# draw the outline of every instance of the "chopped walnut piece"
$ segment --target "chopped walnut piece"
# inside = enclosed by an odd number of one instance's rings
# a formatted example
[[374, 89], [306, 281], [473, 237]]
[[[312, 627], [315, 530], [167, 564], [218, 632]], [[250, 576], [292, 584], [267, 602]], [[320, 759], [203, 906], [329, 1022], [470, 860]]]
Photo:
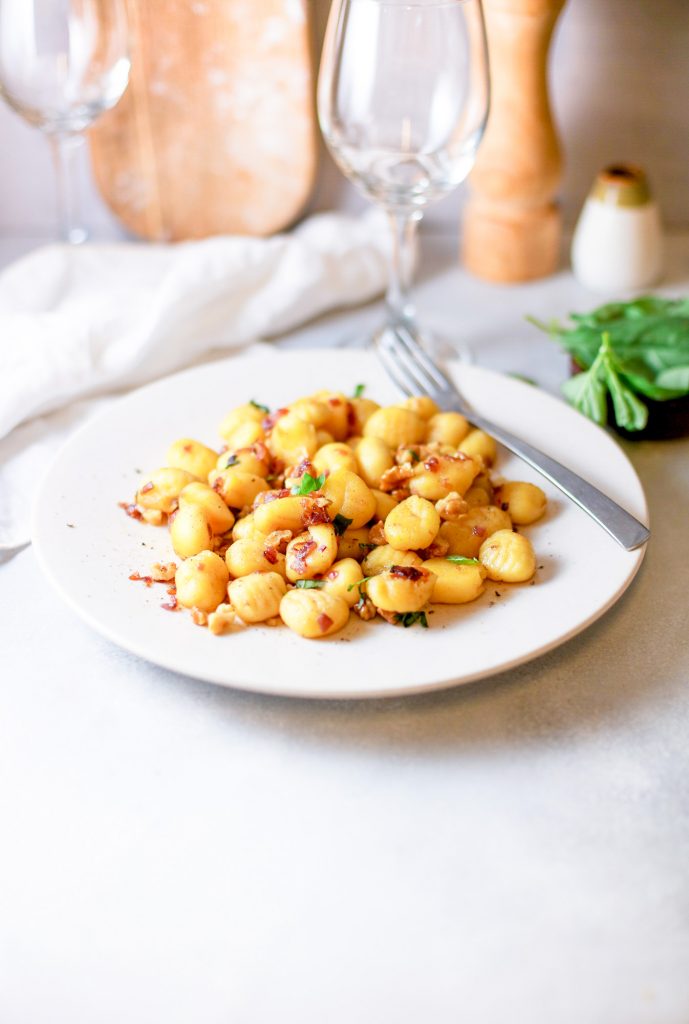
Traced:
[[370, 543], [378, 546], [387, 544], [387, 541], [384, 530], [384, 523], [379, 520], [370, 528], [368, 538]]
[[177, 566], [175, 562], [165, 563], [156, 562], [151, 565], [150, 574], [151, 578], [156, 582], [169, 582], [174, 580], [177, 568]]
[[376, 609], [369, 597], [364, 595], [360, 599], [352, 608], [353, 612], [357, 614], [363, 621], [369, 621], [376, 617]]
[[446, 496], [440, 499], [435, 503], [435, 507], [442, 520], [454, 522], [467, 512], [469, 505], [457, 492], [453, 491]]
[[197, 607], [193, 607], [190, 612], [192, 620], [196, 625], [204, 627], [208, 625], [208, 617], [207, 613]]
[[414, 475], [414, 471], [411, 462], [401, 466], [393, 466], [382, 474], [379, 489], [386, 493], [393, 491], [401, 485], [404, 485]]
[[233, 542], [232, 536], [232, 532], [231, 530], [224, 534], [213, 536], [211, 540], [211, 549], [222, 558], [224, 558], [227, 550]]
[[391, 611], [387, 611], [377, 608], [377, 614], [379, 615], [389, 623], [393, 624], [397, 624], [398, 620], [398, 615], [399, 613]]
[[425, 559], [445, 557], [449, 549], [449, 543], [447, 540], [438, 537], [430, 546], [418, 552], [424, 561]]
[[409, 487], [401, 487], [394, 490], [390, 492], [391, 496], [399, 503], [409, 497], [411, 493]]
[[155, 509], [141, 509], [141, 519], [151, 525], [161, 526], [165, 520], [165, 515], [162, 511]]
[[228, 631], [235, 621], [236, 617], [235, 612], [230, 603], [223, 603], [218, 606], [217, 609], [208, 616], [208, 627], [211, 633], [215, 635], [221, 635]]
[[291, 540], [293, 536], [291, 530], [276, 530], [267, 535], [264, 544], [265, 548], [269, 548], [279, 551], [284, 554], [288, 544]]

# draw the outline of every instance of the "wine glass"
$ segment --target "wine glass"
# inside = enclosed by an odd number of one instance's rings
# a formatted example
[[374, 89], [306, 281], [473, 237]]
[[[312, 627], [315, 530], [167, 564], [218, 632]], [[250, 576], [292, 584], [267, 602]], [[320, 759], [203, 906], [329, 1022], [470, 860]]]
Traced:
[[66, 241], [77, 244], [86, 240], [87, 233], [79, 217], [79, 197], [75, 179], [75, 161], [84, 141], [84, 132], [100, 114], [116, 104], [126, 89], [130, 68], [127, 25], [124, 0], [0, 0], [0, 95], [28, 122], [44, 132], [51, 144], [56, 173], [61, 236]]
[[392, 257], [386, 301], [389, 327], [401, 322], [414, 331], [414, 311], [409, 294], [414, 260], [416, 227], [425, 207], [455, 189], [471, 171], [487, 120], [490, 94], [487, 45], [481, 0], [333, 0], [323, 49], [318, 87], [319, 121], [326, 143], [339, 167], [366, 196], [381, 206], [389, 215], [393, 237]]

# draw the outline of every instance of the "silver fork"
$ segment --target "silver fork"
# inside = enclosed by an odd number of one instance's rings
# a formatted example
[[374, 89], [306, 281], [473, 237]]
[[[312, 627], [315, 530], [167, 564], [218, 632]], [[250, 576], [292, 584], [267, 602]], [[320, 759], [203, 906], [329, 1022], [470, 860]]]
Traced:
[[526, 442], [474, 412], [452, 382], [415, 339], [412, 326], [400, 321], [395, 326], [389, 325], [376, 336], [375, 345], [387, 373], [398, 387], [409, 396], [423, 394], [432, 398], [443, 411], [459, 411], [477, 427], [484, 430], [550, 481], [589, 515], [619, 543], [628, 550], [635, 550], [648, 540], [650, 532], [645, 526], [610, 498], [575, 473]]

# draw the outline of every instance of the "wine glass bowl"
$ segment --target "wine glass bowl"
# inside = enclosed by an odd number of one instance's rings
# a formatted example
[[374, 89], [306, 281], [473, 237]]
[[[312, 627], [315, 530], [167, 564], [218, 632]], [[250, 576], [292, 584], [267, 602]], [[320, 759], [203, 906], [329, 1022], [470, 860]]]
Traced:
[[82, 133], [105, 111], [116, 105], [127, 87], [130, 68], [127, 21], [124, 0], [0, 0], [0, 94], [21, 117], [47, 135], [52, 143], [57, 175], [63, 237], [70, 241], [80, 241], [87, 236], [82, 226], [76, 223], [77, 198], [70, 181], [72, 159], [83, 140]]
[[480, 0], [333, 0], [323, 50], [318, 90], [319, 121], [327, 146], [341, 170], [367, 197], [382, 206], [392, 218], [395, 240], [388, 304], [391, 316], [410, 318], [411, 307], [407, 293], [414, 225], [428, 204], [446, 196], [464, 180], [472, 168], [485, 127], [489, 106], [489, 81], [486, 36]]

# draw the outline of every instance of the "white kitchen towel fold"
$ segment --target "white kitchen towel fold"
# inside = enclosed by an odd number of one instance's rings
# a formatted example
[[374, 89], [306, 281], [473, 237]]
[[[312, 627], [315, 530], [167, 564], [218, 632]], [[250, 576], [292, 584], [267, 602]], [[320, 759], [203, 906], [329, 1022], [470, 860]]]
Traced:
[[57, 444], [101, 404], [86, 400], [131, 388], [196, 362], [209, 352], [235, 349], [291, 329], [325, 311], [366, 301], [382, 291], [386, 276], [387, 233], [380, 215], [373, 212], [361, 218], [326, 213], [312, 217], [290, 234], [266, 239], [220, 237], [168, 246], [135, 244], [95, 245], [74, 249], [54, 245], [34, 252], [0, 274], [0, 440], [0, 548], [12, 548], [28, 541], [28, 503], [37, 462], [44, 464]]

